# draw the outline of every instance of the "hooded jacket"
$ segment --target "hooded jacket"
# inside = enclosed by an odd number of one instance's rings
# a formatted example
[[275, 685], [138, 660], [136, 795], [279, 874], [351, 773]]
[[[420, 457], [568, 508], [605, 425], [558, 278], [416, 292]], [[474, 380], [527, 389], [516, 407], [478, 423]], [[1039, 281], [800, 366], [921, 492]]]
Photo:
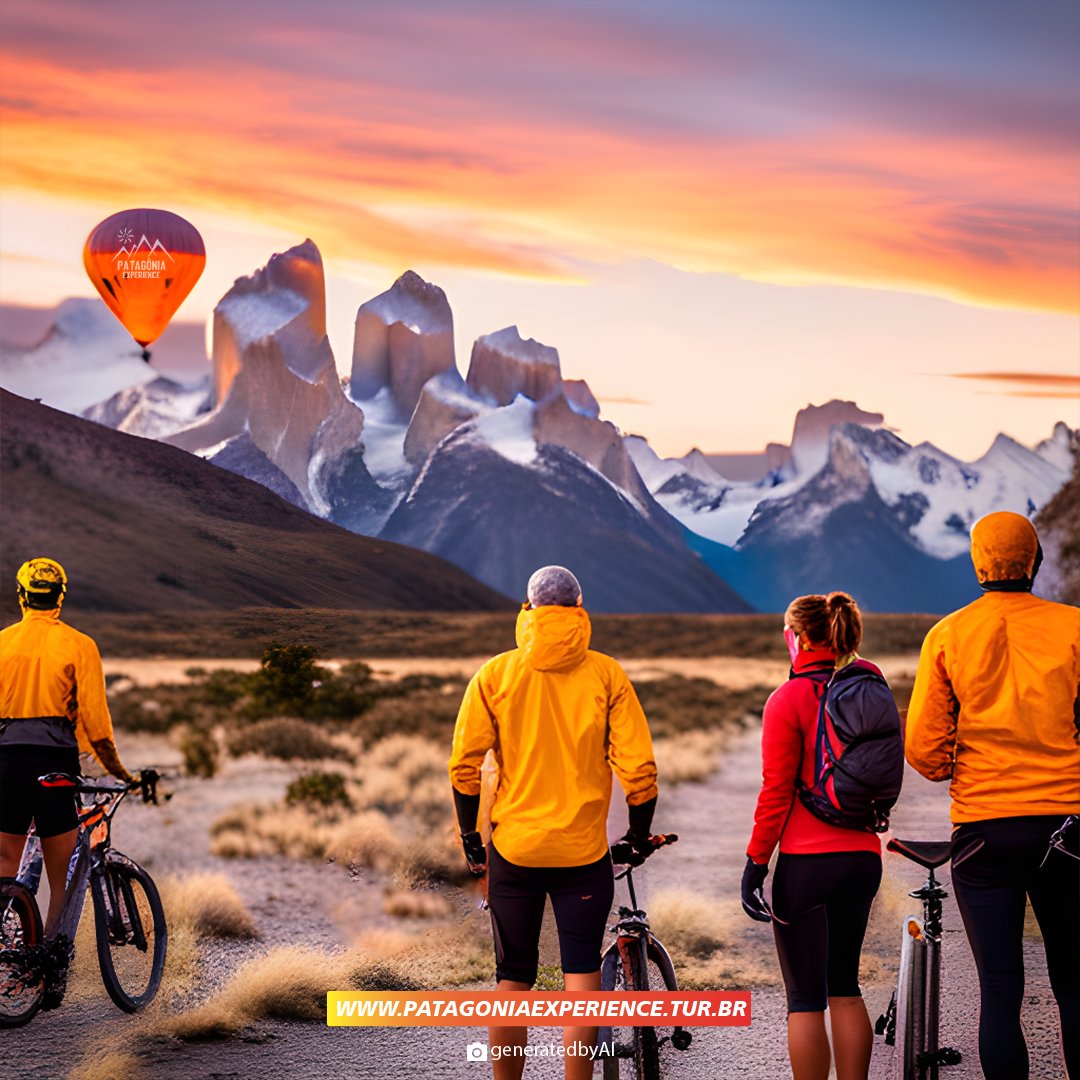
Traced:
[[603, 857], [608, 848], [606, 825], [614, 771], [631, 806], [646, 802], [657, 796], [656, 769], [648, 724], [628, 676], [614, 659], [589, 649], [592, 628], [585, 609], [553, 606], [525, 608], [518, 615], [516, 634], [518, 648], [487, 661], [468, 685], [456, 723], [449, 772], [453, 788], [469, 796], [480, 793], [482, 761], [492, 749], [500, 772], [491, 813], [493, 843], [504, 859], [522, 866], [545, 867], [587, 865]]
[[908, 762], [928, 780], [951, 780], [953, 824], [1003, 817], [1077, 813], [1080, 803], [1080, 610], [1020, 592], [990, 592], [938, 622], [924, 640], [906, 723], [905, 750]]
[[71, 745], [77, 744], [81, 751], [93, 752], [108, 771], [123, 770], [116, 759], [111, 718], [107, 704], [104, 675], [97, 646], [91, 638], [61, 621], [59, 608], [47, 611], [26, 609], [20, 622], [0, 630], [0, 724], [4, 729], [0, 739], [4, 745], [43, 744], [36, 725], [19, 726], [28, 718], [65, 718], [70, 733]]

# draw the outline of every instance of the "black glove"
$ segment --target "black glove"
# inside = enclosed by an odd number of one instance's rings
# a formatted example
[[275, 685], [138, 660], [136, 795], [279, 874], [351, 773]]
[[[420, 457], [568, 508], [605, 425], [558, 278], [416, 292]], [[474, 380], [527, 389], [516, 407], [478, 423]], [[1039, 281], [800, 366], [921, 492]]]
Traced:
[[761, 865], [755, 863], [748, 857], [741, 884], [742, 908], [751, 919], [761, 922], [770, 922], [772, 918], [771, 910], [764, 896], [763, 888], [768, 872], [768, 864]]
[[650, 836], [641, 837], [632, 832], [628, 832], [610, 847], [610, 853], [612, 862], [619, 865], [628, 865], [634, 867], [642, 865], [646, 858], [656, 849]]
[[461, 833], [463, 850], [470, 874], [475, 877], [482, 877], [487, 871], [487, 852], [479, 832], [475, 831]]

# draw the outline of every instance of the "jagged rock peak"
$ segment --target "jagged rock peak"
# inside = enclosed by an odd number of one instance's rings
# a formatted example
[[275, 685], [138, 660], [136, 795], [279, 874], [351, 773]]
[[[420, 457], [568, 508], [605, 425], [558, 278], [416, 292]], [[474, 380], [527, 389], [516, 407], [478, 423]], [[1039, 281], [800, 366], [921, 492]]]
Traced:
[[[317, 337], [325, 336], [325, 282], [321, 256], [315, 243], [309, 239], [285, 252], [272, 255], [266, 266], [245, 277], [238, 278], [230, 289], [215, 307], [215, 325], [220, 315], [227, 319], [240, 345], [259, 340], [279, 330], [303, 314], [307, 331]], [[216, 386], [220, 401], [223, 388]]]
[[572, 380], [564, 379], [562, 383], [563, 392], [568, 402], [576, 413], [596, 419], [600, 414], [600, 407], [599, 403], [585, 380]]
[[471, 390], [499, 406], [508, 405], [520, 394], [534, 401], [540, 401], [559, 390], [561, 383], [559, 356], [556, 349], [532, 339], [522, 339], [516, 324], [477, 339], [473, 346], [469, 371], [466, 381]]
[[389, 386], [401, 420], [408, 420], [416, 407], [424, 384], [431, 378], [456, 368], [452, 312], [444, 291], [410, 270], [401, 275], [390, 289], [366, 302], [358, 309], [355, 328], [350, 394], [356, 401], [368, 401]]
[[388, 326], [400, 321], [414, 333], [439, 333], [453, 328], [452, 312], [444, 290], [436, 284], [427, 281], [414, 271], [408, 269], [394, 283], [391, 288], [362, 304], [358, 312], [369, 312], [377, 316]]
[[799, 411], [796, 417], [791, 445], [785, 463], [785, 468], [794, 475], [809, 476], [819, 470], [825, 463], [828, 456], [830, 430], [839, 425], [849, 423], [875, 428], [885, 423], [883, 414], [864, 411], [854, 402], [834, 399], [820, 406], [809, 405]]

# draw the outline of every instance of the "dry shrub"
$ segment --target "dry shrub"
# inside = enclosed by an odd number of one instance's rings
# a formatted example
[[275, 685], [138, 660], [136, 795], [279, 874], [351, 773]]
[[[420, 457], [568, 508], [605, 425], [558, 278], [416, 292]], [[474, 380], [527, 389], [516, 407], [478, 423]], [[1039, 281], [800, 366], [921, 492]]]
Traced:
[[[491, 979], [495, 971], [491, 942], [489, 920], [475, 909], [461, 922], [448, 926], [432, 927], [419, 933], [405, 934], [399, 931], [369, 931], [356, 939], [356, 955], [359, 959], [354, 975], [366, 981], [365, 989], [396, 989], [393, 983], [410, 982], [423, 988], [442, 988], [466, 985]], [[378, 972], [390, 981], [385, 985], [376, 985], [373, 981]]]
[[756, 686], [740, 689], [724, 687], [707, 678], [691, 678], [675, 675], [655, 680], [641, 680], [635, 686], [655, 738], [685, 733], [725, 728], [735, 731], [741, 730], [751, 717], [759, 717], [773, 687]]
[[265, 1018], [288, 1020], [324, 1021], [326, 992], [348, 986], [352, 968], [348, 957], [302, 946], [277, 948], [242, 965], [223, 988], [206, 1002], [189, 1011], [162, 1019], [157, 1030], [187, 1040], [214, 1039], [235, 1033], [254, 1021]]
[[451, 914], [453, 909], [448, 899], [439, 892], [402, 889], [395, 889], [385, 892], [383, 900], [383, 910], [386, 914], [400, 918], [428, 919], [443, 917]]
[[707, 779], [719, 765], [719, 756], [725, 742], [724, 733], [715, 731], [691, 731], [672, 736], [659, 738], [654, 741], [654, 751], [661, 783], [674, 785], [686, 782], [701, 782]]
[[323, 853], [328, 859], [354, 866], [363, 866], [384, 871], [390, 870], [396, 863], [402, 853], [402, 844], [386, 816], [378, 811], [370, 810], [349, 817], [329, 831]]
[[652, 927], [672, 955], [680, 987], [691, 989], [746, 988], [774, 984], [778, 977], [773, 941], [770, 933], [747, 933], [751, 927], [737, 900], [715, 901], [690, 890], [672, 889], [660, 891], [650, 899], [649, 912]]
[[226, 875], [213, 873], [199, 873], [182, 878], [166, 878], [160, 888], [164, 907], [170, 928], [180, 925], [190, 925], [200, 937], [252, 939], [259, 935], [253, 919]]
[[129, 1080], [142, 1074], [141, 1062], [135, 1055], [121, 1051], [108, 1051], [99, 1055], [90, 1055], [76, 1066], [69, 1074], [69, 1080]]
[[351, 760], [352, 756], [348, 750], [322, 733], [310, 722], [288, 718], [274, 718], [246, 725], [230, 734], [228, 738], [228, 750], [234, 756], [253, 753], [288, 761], [295, 760], [315, 761], [320, 760]]
[[462, 882], [469, 877], [466, 865], [459, 845], [449, 835], [442, 838], [428, 834], [414, 839], [405, 845], [394, 864], [394, 883], [403, 888], [412, 888], [423, 883]]
[[356, 722], [356, 727], [370, 744], [399, 737], [422, 736], [448, 746], [465, 686], [464, 681], [445, 680], [439, 689], [425, 688], [402, 694], [396, 694], [380, 697], [366, 714]]
[[649, 909], [650, 922], [654, 931], [672, 953], [685, 954], [696, 957], [704, 957], [727, 945], [732, 939], [718, 929], [715, 902], [689, 889], [666, 889], [658, 892], [650, 898]]
[[296, 858], [321, 858], [325, 856], [332, 832], [331, 827], [318, 821], [301, 807], [286, 807], [274, 804], [238, 804], [214, 821], [210, 828], [212, 854], [228, 858], [259, 858], [278, 854]]

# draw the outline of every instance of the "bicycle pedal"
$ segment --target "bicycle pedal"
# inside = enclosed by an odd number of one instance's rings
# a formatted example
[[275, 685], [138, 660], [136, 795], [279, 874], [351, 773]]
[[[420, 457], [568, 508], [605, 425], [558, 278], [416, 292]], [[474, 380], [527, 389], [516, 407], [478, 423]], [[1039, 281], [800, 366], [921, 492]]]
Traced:
[[677, 1029], [672, 1034], [670, 1038], [671, 1043], [674, 1048], [680, 1051], [684, 1051], [688, 1050], [693, 1040], [692, 1032], [684, 1029]]

